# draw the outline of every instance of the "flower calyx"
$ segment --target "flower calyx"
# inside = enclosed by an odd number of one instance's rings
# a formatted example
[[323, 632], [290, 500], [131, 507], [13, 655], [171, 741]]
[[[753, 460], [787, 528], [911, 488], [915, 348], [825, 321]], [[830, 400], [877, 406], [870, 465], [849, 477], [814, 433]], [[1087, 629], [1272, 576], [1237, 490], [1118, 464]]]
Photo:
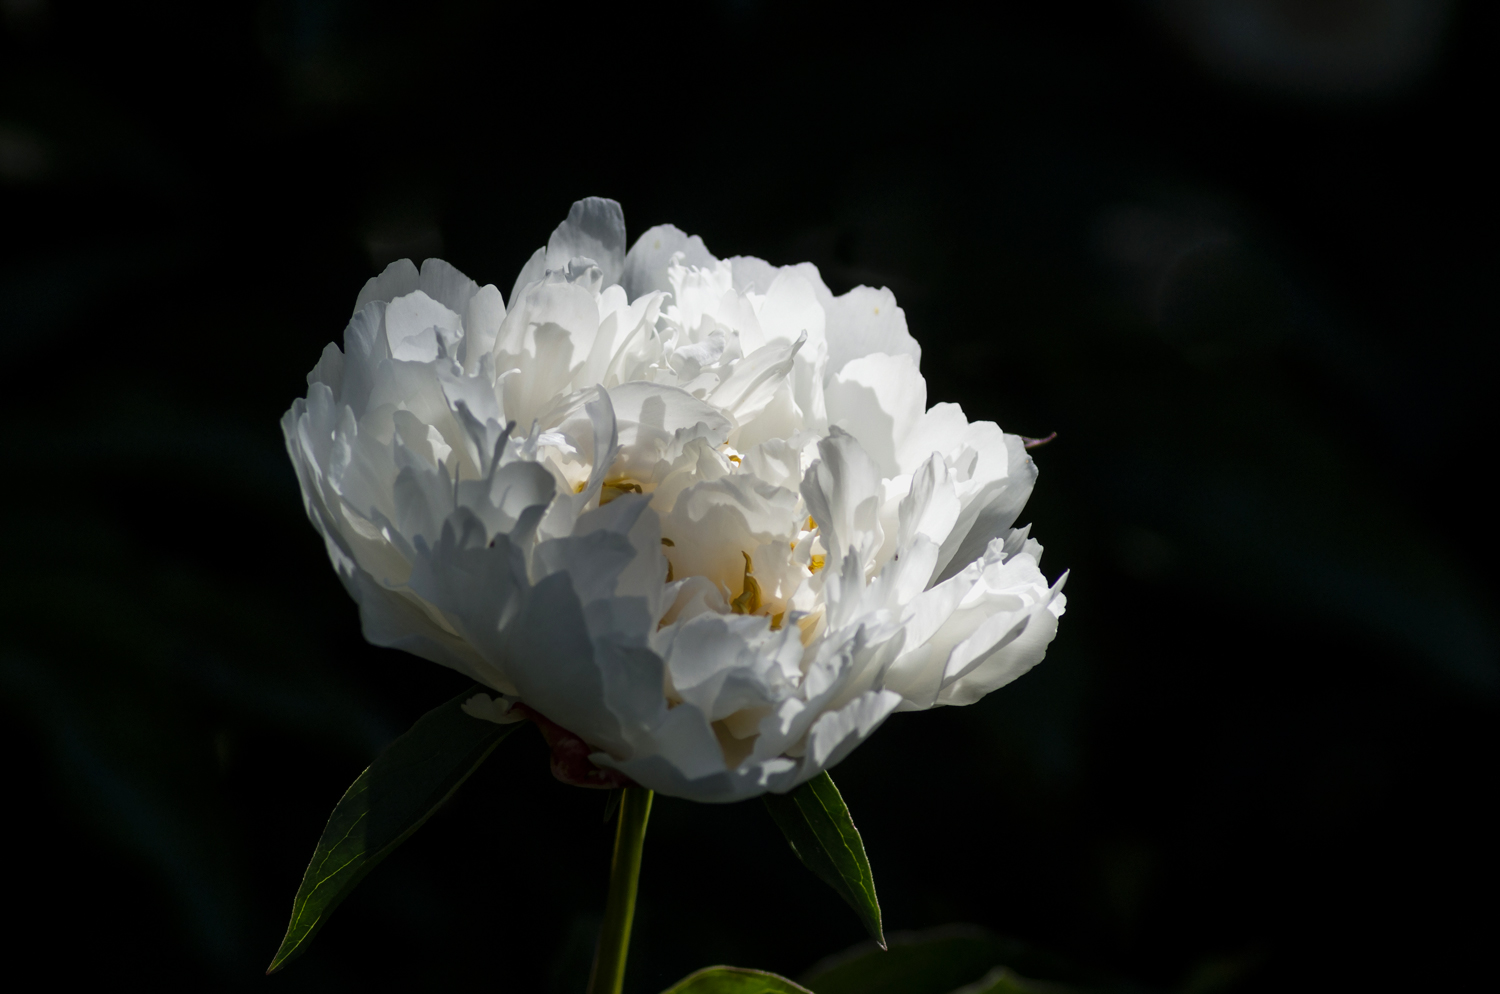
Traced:
[[566, 784], [593, 789], [609, 789], [638, 786], [634, 780], [619, 771], [596, 766], [589, 757], [596, 750], [576, 734], [562, 727], [527, 705], [517, 702], [512, 709], [519, 712], [536, 725], [546, 741], [551, 751], [550, 769], [555, 778]]

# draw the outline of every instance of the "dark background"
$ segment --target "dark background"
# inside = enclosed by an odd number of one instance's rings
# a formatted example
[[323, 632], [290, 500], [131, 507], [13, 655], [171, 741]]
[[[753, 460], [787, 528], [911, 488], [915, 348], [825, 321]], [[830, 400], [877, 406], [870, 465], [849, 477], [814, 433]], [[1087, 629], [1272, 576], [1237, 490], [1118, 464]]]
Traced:
[[[1388, 0], [1237, 0], [835, 8], [750, 1], [610, 8], [300, 0], [185, 6], [4, 0], [0, 59], [0, 348], [4, 348], [0, 744], [4, 752], [4, 961], [64, 976], [187, 990], [582, 989], [606, 880], [603, 796], [553, 782], [539, 736], [523, 731], [343, 906], [303, 960], [263, 979], [326, 812], [380, 747], [464, 682], [437, 666], [369, 646], [303, 512], [277, 424], [366, 278], [395, 257], [440, 255], [501, 291], [580, 195], [620, 199], [632, 235], [669, 220], [728, 254], [817, 263], [835, 293], [860, 283], [892, 287], [922, 348], [930, 396], [1030, 437], [1057, 430], [1029, 508], [1052, 576], [1070, 567], [1069, 612], [1045, 664], [974, 707], [895, 717], [836, 771], [871, 854], [889, 929], [975, 921], [1099, 975], [1161, 992], [1442, 989], [1473, 986], [1494, 943], [1494, 727], [1500, 699], [1493, 512], [1494, 234], [1496, 19], [1488, 5]], [[794, 973], [861, 938], [854, 916], [795, 862], [758, 802], [719, 808], [661, 798], [650, 829], [629, 990], [647, 994], [719, 960]]]

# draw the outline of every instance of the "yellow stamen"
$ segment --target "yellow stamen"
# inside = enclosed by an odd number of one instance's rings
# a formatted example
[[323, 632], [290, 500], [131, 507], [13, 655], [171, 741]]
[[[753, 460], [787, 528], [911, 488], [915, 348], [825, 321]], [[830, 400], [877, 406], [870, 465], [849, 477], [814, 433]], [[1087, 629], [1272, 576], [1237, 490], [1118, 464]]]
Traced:
[[810, 531], [818, 529], [817, 523], [810, 515], [807, 519], [806, 530]]
[[822, 554], [812, 554], [809, 567], [809, 571], [815, 573], [825, 567], [826, 563], [826, 556]]
[[783, 611], [772, 616], [771, 621], [771, 630], [776, 631], [782, 628], [784, 621], [786, 612]]
[[741, 553], [745, 561], [744, 582], [742, 594], [731, 602], [731, 610], [737, 614], [755, 614], [761, 609], [761, 591], [758, 583], [751, 573], [753, 567], [751, 558], [748, 553]]
[[670, 538], [663, 537], [660, 541], [663, 546], [671, 547], [675, 547], [675, 543]]
[[727, 455], [728, 460], [736, 464], [741, 464], [741, 457], [736, 455]]
[[638, 494], [643, 492], [642, 485], [630, 479], [620, 479], [615, 481], [605, 481], [600, 494], [600, 506], [604, 506], [625, 493], [634, 493]]

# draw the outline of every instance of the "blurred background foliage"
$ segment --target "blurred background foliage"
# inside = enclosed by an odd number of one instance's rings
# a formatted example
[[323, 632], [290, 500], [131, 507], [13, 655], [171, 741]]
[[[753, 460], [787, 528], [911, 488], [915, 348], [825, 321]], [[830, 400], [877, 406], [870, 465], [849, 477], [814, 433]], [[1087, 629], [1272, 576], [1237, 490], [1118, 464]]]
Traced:
[[[160, 990], [582, 989], [602, 903], [609, 843], [601, 796], [551, 781], [539, 736], [516, 735], [408, 845], [372, 875], [294, 968], [265, 980], [300, 875], [333, 802], [381, 746], [464, 683], [441, 668], [369, 646], [303, 512], [276, 424], [367, 277], [396, 257], [439, 255], [501, 290], [580, 195], [620, 199], [632, 234], [671, 220], [717, 251], [818, 264], [830, 287], [891, 286], [923, 348], [929, 395], [1027, 436], [1055, 431], [1030, 508], [1050, 576], [1070, 567], [1070, 612], [1044, 665], [975, 707], [896, 717], [836, 771], [870, 853], [890, 929], [974, 922], [1093, 978], [1176, 992], [1466, 987], [1492, 941], [1495, 821], [1488, 811], [1499, 687], [1492, 462], [1495, 307], [1492, 126], [1497, 24], [1488, 5], [1409, 0], [1154, 0], [888, 9], [735, 0], [625, 8], [292, 0], [189, 6], [2, 0], [0, 14], [0, 338], [6, 358], [0, 736], [8, 761], [4, 891], [18, 917], [3, 935], [6, 960], [103, 980], [146, 971]], [[797, 975], [861, 937], [854, 916], [796, 863], [758, 802], [719, 808], [661, 799], [650, 830], [630, 984], [644, 993], [721, 960]]]

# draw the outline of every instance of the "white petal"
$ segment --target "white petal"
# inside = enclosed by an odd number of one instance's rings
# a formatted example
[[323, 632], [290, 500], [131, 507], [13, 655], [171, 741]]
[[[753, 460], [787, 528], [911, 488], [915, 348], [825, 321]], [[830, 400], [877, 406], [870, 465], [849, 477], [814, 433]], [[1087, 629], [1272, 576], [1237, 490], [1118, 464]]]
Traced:
[[897, 464], [903, 473], [912, 472], [922, 465], [935, 453], [947, 454], [958, 448], [970, 425], [958, 404], [939, 403], [913, 420], [905, 432], [898, 431]]
[[763, 347], [737, 363], [732, 374], [708, 396], [708, 401], [737, 420], [744, 421], [754, 417], [770, 403], [781, 384], [791, 373], [797, 351], [806, 340], [800, 337], [793, 342], [778, 341]]
[[386, 338], [393, 358], [406, 361], [432, 362], [439, 354], [438, 339], [456, 344], [462, 324], [459, 314], [438, 302], [422, 291], [418, 290], [393, 300], [386, 309], [385, 318]]
[[719, 479], [702, 481], [683, 491], [662, 523], [663, 534], [675, 543], [665, 551], [677, 575], [707, 577], [727, 593], [730, 599], [741, 594], [744, 586], [744, 555], [771, 541], [786, 542], [797, 526], [797, 494], [746, 477], [728, 476]]
[[414, 596], [405, 592], [385, 589], [362, 572], [354, 575], [346, 585], [359, 604], [363, 638], [375, 645], [402, 650], [448, 667], [499, 690], [509, 692], [514, 690], [483, 658], [469, 642], [438, 623], [430, 608], [424, 608]]
[[774, 438], [758, 444], [746, 451], [742, 458], [742, 467], [757, 478], [780, 487], [795, 490], [801, 485], [802, 473], [799, 449], [795, 448], [784, 438]]
[[668, 291], [672, 289], [667, 273], [669, 262], [676, 252], [684, 253], [683, 262], [688, 266], [713, 268], [717, 261], [709, 252], [699, 236], [690, 236], [671, 224], [652, 227], [638, 238], [625, 258], [622, 283], [631, 301], [657, 291]]
[[513, 708], [514, 700], [502, 694], [492, 700], [487, 694], [480, 693], [472, 696], [461, 705], [461, 709], [471, 717], [499, 724], [510, 724], [525, 720], [524, 712]]
[[926, 386], [911, 356], [875, 354], [853, 360], [831, 379], [825, 391], [828, 419], [856, 437], [888, 478], [902, 474], [897, 445], [926, 410]]
[[[1023, 440], [1016, 436], [1004, 436], [999, 446], [987, 445], [969, 489], [963, 496], [963, 506], [948, 536], [943, 542], [938, 561], [935, 582], [945, 579], [977, 559], [995, 538], [1003, 536], [1011, 528], [1030, 494], [1037, 476], [1036, 465], [1025, 450]], [[970, 429], [992, 429], [997, 436], [999, 432], [992, 423], [978, 423]]]
[[1056, 635], [1058, 618], [1063, 613], [1066, 601], [1059, 590], [1067, 578], [1065, 573], [1051, 589], [1049, 598], [1031, 613], [1029, 623], [1017, 637], [1002, 645], [969, 669], [967, 674], [945, 687], [938, 700], [940, 704], [961, 705], [972, 703], [1027, 672], [1044, 658], [1047, 646]]
[[368, 280], [358, 296], [353, 310], [357, 314], [367, 304], [373, 301], [388, 302], [417, 290], [419, 282], [419, 272], [410, 259], [403, 259], [390, 263], [379, 275]]
[[705, 438], [713, 446], [722, 444], [733, 426], [731, 421], [715, 407], [676, 387], [633, 381], [612, 388], [608, 393], [615, 412], [624, 463], [619, 470], [623, 475], [647, 474], [661, 458], [674, 459], [691, 438]]
[[547, 271], [547, 250], [545, 246], [537, 249], [519, 271], [508, 298], [513, 306], [521, 298], [528, 287], [543, 280]]
[[817, 771], [827, 770], [838, 763], [862, 741], [870, 735], [895, 709], [901, 701], [900, 695], [889, 691], [870, 691], [857, 697], [838, 710], [824, 713], [813, 726], [808, 735], [807, 758]]
[[908, 331], [904, 312], [896, 303], [894, 294], [885, 287], [877, 290], [861, 285], [824, 304], [827, 317], [826, 332], [829, 352], [828, 371], [830, 375], [837, 374], [849, 361], [876, 353], [911, 356], [915, 366], [920, 364], [921, 348]]
[[456, 268], [441, 259], [429, 258], [422, 263], [417, 289], [453, 312], [463, 314], [472, 298], [479, 289], [478, 284]]
[[354, 314], [345, 329], [343, 374], [338, 396], [339, 402], [351, 409], [357, 418], [364, 414], [373, 385], [376, 369], [381, 361], [390, 358], [389, 348], [384, 330], [386, 302], [370, 302]]
[[806, 278], [794, 272], [781, 272], [773, 282], [757, 314], [760, 326], [767, 342], [778, 340], [792, 343], [805, 333], [810, 343], [821, 341], [825, 335], [825, 317], [823, 309], [817, 301], [813, 286]]
[[793, 691], [787, 671], [795, 672], [803, 650], [792, 630], [771, 631], [766, 619], [753, 616], [702, 614], [684, 623], [671, 639], [667, 662], [674, 692], [706, 714], [711, 721], [723, 719], [740, 710], [774, 705]]
[[597, 662], [586, 618], [568, 573], [558, 572], [545, 577], [535, 584], [506, 629], [504, 655], [509, 673], [519, 697], [551, 720], [576, 733], [592, 744], [617, 753], [627, 750], [620, 723], [604, 701], [604, 679]]
[[500, 291], [491, 283], [481, 288], [470, 298], [463, 313], [465, 334], [463, 350], [457, 358], [464, 364], [465, 372], [472, 376], [476, 373], [481, 358], [491, 353], [506, 311]]
[[623, 271], [625, 255], [625, 224], [622, 209], [616, 201], [596, 196], [574, 202], [565, 221], [556, 228], [549, 239], [546, 256], [546, 268], [553, 270], [562, 269], [572, 259], [581, 257], [592, 260], [600, 269], [606, 286], [620, 282]]
[[753, 292], [763, 295], [768, 292], [772, 284], [781, 273], [781, 268], [755, 257], [736, 256], [726, 260], [731, 268], [734, 290], [741, 294]]
[[307, 375], [307, 382], [310, 388], [315, 384], [324, 384], [331, 390], [335, 398], [339, 397], [343, 378], [344, 357], [342, 352], [334, 343], [329, 343], [325, 347], [319, 361]]
[[809, 468], [802, 482], [801, 491], [810, 513], [820, 529], [832, 564], [841, 564], [849, 553], [878, 547], [879, 526], [876, 517], [881, 491], [880, 471], [858, 440], [839, 429], [834, 429], [828, 437], [818, 443], [819, 460]]

